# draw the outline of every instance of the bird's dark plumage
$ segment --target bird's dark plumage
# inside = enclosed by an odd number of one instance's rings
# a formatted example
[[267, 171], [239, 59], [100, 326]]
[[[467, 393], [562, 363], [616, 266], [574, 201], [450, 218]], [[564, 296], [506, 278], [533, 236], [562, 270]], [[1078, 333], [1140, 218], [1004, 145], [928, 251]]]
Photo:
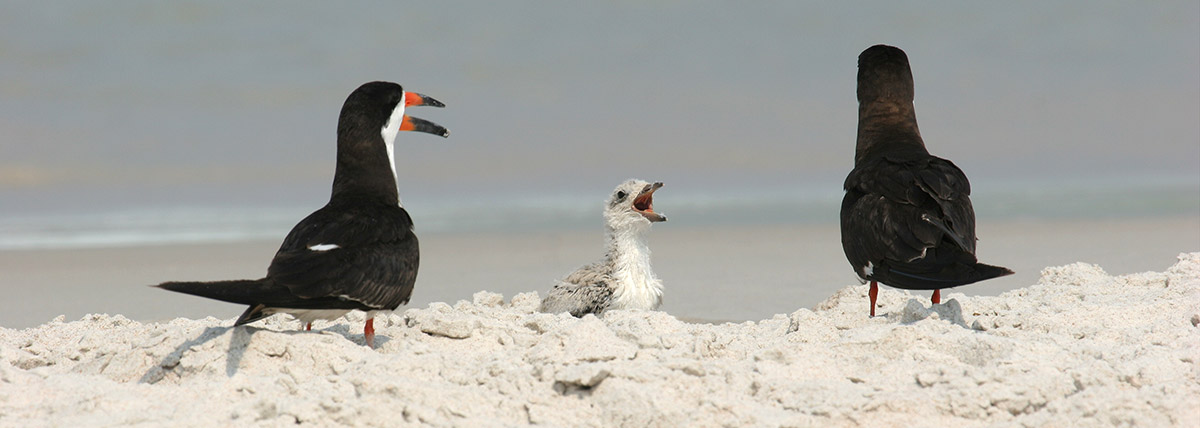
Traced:
[[[210, 282], [171, 282], [160, 284], [160, 288], [250, 306], [235, 325], [250, 323], [277, 312], [298, 314], [303, 322], [350, 310], [392, 310], [409, 301], [418, 271], [419, 251], [411, 217], [399, 203], [393, 167], [391, 140], [399, 130], [413, 130], [447, 136], [445, 129], [432, 123], [402, 115], [405, 105], [443, 106], [431, 98], [404, 92], [400, 85], [388, 82], [371, 82], [361, 86], [348, 97], [339, 117], [337, 163], [331, 198], [328, 204], [299, 222], [286, 237], [262, 279]], [[371, 343], [373, 329], [368, 319], [367, 340]]]
[[920, 136], [913, 106], [913, 80], [907, 57], [903, 51], [892, 46], [876, 45], [860, 54], [858, 78], [859, 121], [854, 168], [843, 183], [846, 192], [841, 209], [841, 226], [843, 249], [856, 274], [862, 279], [904, 289], [935, 290], [962, 285], [1013, 273], [1005, 268], [978, 263], [976, 256], [975, 216], [970, 199], [970, 185], [964, 173], [950, 161], [929, 154]]

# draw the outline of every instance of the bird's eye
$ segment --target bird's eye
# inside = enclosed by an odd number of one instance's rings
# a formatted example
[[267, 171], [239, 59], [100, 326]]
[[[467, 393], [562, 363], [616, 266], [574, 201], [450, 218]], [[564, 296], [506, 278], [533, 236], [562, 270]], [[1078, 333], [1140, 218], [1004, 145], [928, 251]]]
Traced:
[[616, 198], [617, 200], [621, 200], [625, 198], [627, 195], [628, 194], [624, 191], [618, 191], [617, 195], [616, 193]]

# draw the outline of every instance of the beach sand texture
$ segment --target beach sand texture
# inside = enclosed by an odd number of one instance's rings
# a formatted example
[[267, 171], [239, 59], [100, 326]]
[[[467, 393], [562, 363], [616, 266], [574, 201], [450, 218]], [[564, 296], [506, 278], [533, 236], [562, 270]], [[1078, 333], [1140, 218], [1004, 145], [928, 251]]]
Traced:
[[581, 319], [535, 312], [540, 300], [535, 293], [518, 294], [508, 301], [494, 292], [477, 292], [472, 302], [436, 303], [377, 318], [377, 350], [363, 346], [360, 312], [302, 333], [295, 321], [277, 316], [248, 328], [230, 328], [231, 320], [207, 319], [144, 324], [116, 315], [91, 315], [69, 323], [60, 318], [29, 330], [0, 329], [0, 426], [229, 426], [233, 425], [464, 426], [955, 426], [1198, 426], [1200, 411], [1200, 253], [1184, 253], [1167, 271], [1110, 276], [1099, 266], [1081, 263], [1043, 269], [1039, 283], [995, 296], [969, 296], [952, 291], [931, 312], [926, 295], [883, 287], [878, 318], [867, 318], [866, 285], [847, 286], [815, 307], [756, 322], [691, 325], [663, 312], [615, 312]]

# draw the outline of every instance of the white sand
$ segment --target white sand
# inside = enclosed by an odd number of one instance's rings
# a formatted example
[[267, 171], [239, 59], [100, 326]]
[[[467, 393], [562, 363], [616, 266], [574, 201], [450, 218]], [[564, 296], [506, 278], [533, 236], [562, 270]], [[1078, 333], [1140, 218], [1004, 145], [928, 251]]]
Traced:
[[688, 324], [662, 312], [620, 312], [582, 318], [533, 313], [539, 302], [535, 294], [519, 294], [506, 303], [499, 294], [479, 292], [471, 303], [439, 304], [377, 319], [377, 351], [362, 346], [361, 315], [315, 326], [321, 331], [296, 332], [297, 323], [278, 316], [249, 328], [230, 329], [231, 320], [205, 319], [142, 324], [120, 316], [94, 315], [75, 322], [56, 321], [27, 330], [0, 329], [0, 426], [104, 426], [353, 425], [506, 426], [536, 424], [551, 426], [1151, 426], [1200, 426], [1200, 253], [1189, 253], [1167, 271], [1111, 277], [1098, 266], [1080, 263], [1045, 269], [1038, 284], [993, 297], [973, 297], [953, 292], [931, 313], [925, 293], [911, 294], [884, 287], [880, 293], [881, 317], [867, 318], [866, 286], [846, 287], [812, 310], [804, 309], [763, 321], [720, 325]]

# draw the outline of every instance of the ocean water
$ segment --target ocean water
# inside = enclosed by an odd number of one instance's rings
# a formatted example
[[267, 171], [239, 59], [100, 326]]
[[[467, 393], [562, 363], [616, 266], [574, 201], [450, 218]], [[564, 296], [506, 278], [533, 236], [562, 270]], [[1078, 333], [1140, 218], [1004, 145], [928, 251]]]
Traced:
[[[144, 293], [105, 298], [120, 287], [180, 278], [172, 275], [260, 275], [273, 249], [295, 223], [327, 201], [332, 174], [337, 113], [346, 95], [364, 81], [391, 79], [448, 105], [408, 112], [450, 128], [451, 138], [401, 134], [396, 163], [400, 193], [429, 252], [416, 302], [460, 299], [479, 289], [513, 292], [545, 288], [547, 281], [586, 261], [600, 234], [599, 205], [618, 182], [631, 177], [666, 182], [655, 203], [672, 220], [658, 229], [657, 264], [664, 278], [703, 289], [668, 302], [668, 309], [697, 318], [752, 319], [811, 304], [855, 279], [842, 264], [836, 232], [842, 181], [851, 167], [857, 114], [854, 92], [857, 53], [883, 42], [904, 48], [913, 64], [918, 119], [929, 151], [952, 160], [972, 179], [984, 260], [1017, 260], [1018, 275], [973, 292], [994, 292], [1035, 282], [1038, 268], [1079, 260], [1104, 262], [1120, 270], [1161, 269], [1173, 253], [1200, 249], [1200, 48], [1200, 2], [1090, 2], [1088, 8], [1035, 1], [919, 7], [891, 2], [814, 4], [795, 2], [621, 2], [580, 3], [439, 1], [426, 3], [162, 2], [139, 0], [98, 3], [0, 2], [0, 267], [0, 288], [50, 290], [113, 304], [100, 307], [59, 307], [66, 299], [28, 295], [43, 304], [23, 319], [42, 323], [50, 314], [100, 310], [153, 318], [164, 313], [136, 313], [149, 307], [179, 307]], [[187, 253], [193, 263], [159, 259], [174, 271], [119, 258], [129, 250], [180, 248], [255, 248], [245, 272], [200, 263], [223, 256]], [[56, 254], [78, 256], [71, 263], [127, 266], [124, 270], [89, 271], [84, 278], [54, 276], [61, 268], [37, 263]], [[522, 239], [526, 253], [502, 259], [472, 252], [472, 236], [496, 246]], [[721, 306], [732, 283], [761, 299]], [[475, 277], [460, 267], [484, 264]], [[557, 262], [534, 267], [532, 257]]]
[[[294, 224], [323, 203], [316, 201], [311, 205], [190, 206], [148, 207], [102, 211], [0, 216], [0, 251], [94, 248], [281, 240]], [[979, 222], [1052, 221], [1192, 217], [1200, 224], [1200, 183], [1164, 179], [1132, 183], [1108, 183], [1107, 187], [1089, 183], [1054, 183], [1057, 187], [1016, 184], [1008, 188], [976, 185], [974, 200]], [[589, 195], [565, 194], [518, 198], [454, 198], [446, 195], [403, 199], [420, 233], [524, 233], [540, 231], [582, 231], [599, 229], [601, 205], [608, 193]], [[689, 227], [719, 227], [745, 225], [836, 225], [842, 193], [839, 189], [786, 190], [720, 194], [697, 190], [677, 192], [669, 184], [656, 197], [657, 209], [669, 214], [672, 223]]]
[[[342, 100], [366, 80], [391, 80], [446, 102], [447, 109], [412, 109], [410, 113], [450, 128], [450, 139], [404, 133], [396, 156], [401, 195], [413, 205], [446, 212], [478, 205], [562, 207], [572, 201], [595, 200], [628, 176], [666, 182], [687, 203], [749, 199], [801, 206], [836, 197], [852, 157], [857, 113], [854, 91], [857, 54], [874, 43], [890, 43], [908, 51], [916, 78], [918, 119], [931, 152], [954, 160], [976, 183], [1018, 196], [1075, 189], [1102, 195], [1111, 183], [1200, 185], [1200, 5], [1193, 1], [1158, 2], [1149, 6], [1117, 1], [1093, 2], [1088, 9], [1038, 2], [920, 7], [884, 2], [862, 4], [615, 2], [572, 4], [459, 2], [343, 4], [274, 2], [169, 3], [127, 0], [102, 3], [4, 2], [0, 11], [0, 217], [141, 216], [161, 209], [171, 213], [240, 210], [309, 211], [325, 201], [332, 172], [336, 119]], [[1087, 204], [1068, 209], [1086, 215]], [[249, 213], [232, 222], [256, 221]]]

